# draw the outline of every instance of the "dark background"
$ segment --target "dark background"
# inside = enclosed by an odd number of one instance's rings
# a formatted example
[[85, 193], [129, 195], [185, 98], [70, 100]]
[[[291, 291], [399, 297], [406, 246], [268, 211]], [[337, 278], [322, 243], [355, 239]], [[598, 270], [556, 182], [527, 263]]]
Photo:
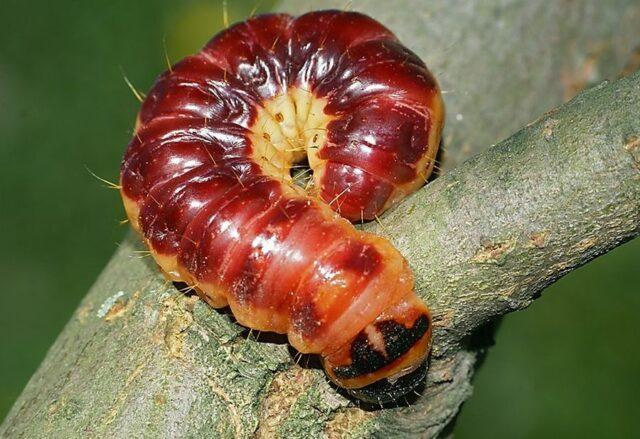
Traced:
[[[107, 189], [87, 171], [116, 182], [120, 158], [129, 139], [138, 104], [123, 80], [123, 72], [141, 90], [146, 90], [165, 67], [163, 40], [172, 61], [198, 49], [223, 24], [220, 1], [148, 1], [112, 0], [108, 2], [0, 0], [0, 183], [2, 247], [0, 258], [0, 416], [2, 420], [80, 300], [117, 246], [128, 227], [119, 225], [124, 216], [117, 191]], [[549, 436], [592, 437], [630, 437], [640, 416], [640, 352], [636, 317], [640, 308], [640, 239], [569, 275], [548, 290], [530, 309], [506, 317], [498, 332], [496, 344], [476, 379], [475, 394], [465, 406], [456, 429], [457, 437], [532, 437]], [[242, 20], [255, 5], [254, 1], [229, 1], [230, 21]], [[268, 10], [271, 2], [265, 1], [259, 10]]]

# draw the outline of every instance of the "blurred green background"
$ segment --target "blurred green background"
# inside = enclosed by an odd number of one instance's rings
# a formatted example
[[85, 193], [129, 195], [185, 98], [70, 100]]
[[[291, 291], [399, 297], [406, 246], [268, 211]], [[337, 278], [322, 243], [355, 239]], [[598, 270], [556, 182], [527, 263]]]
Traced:
[[[87, 171], [116, 182], [121, 155], [129, 139], [138, 104], [123, 80], [123, 71], [140, 90], [146, 90], [165, 67], [164, 45], [172, 61], [196, 50], [222, 25], [221, 1], [146, 1], [112, 0], [108, 2], [0, 0], [0, 197], [2, 204], [0, 227], [5, 236], [0, 257], [0, 274], [3, 280], [0, 304], [0, 420], [4, 416], [126, 231], [118, 222], [124, 217], [117, 192], [106, 188]], [[508, 316], [499, 329], [497, 343], [477, 376], [474, 395], [464, 408], [456, 429], [456, 437], [632, 437], [640, 411], [640, 352], [636, 322], [640, 303], [640, 240], [624, 246], [561, 280], [527, 311]], [[254, 0], [228, 2], [231, 21], [245, 18], [255, 5]], [[273, 2], [264, 1], [258, 10], [267, 10]]]

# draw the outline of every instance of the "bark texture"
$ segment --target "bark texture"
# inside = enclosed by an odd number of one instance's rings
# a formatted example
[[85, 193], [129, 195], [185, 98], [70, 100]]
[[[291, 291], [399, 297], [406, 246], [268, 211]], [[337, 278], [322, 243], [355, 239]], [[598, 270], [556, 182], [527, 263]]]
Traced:
[[[302, 360], [300, 366], [283, 339], [263, 335], [258, 339], [236, 324], [230, 315], [216, 311], [166, 285], [134, 236], [126, 238], [61, 335], [0, 428], [0, 437], [432, 437], [444, 434], [471, 389], [470, 379], [484, 347], [483, 326], [503, 314], [527, 306], [543, 288], [567, 272], [640, 233], [640, 73], [591, 89], [463, 164], [464, 158], [514, 131], [518, 127], [602, 75], [614, 78], [640, 40], [640, 32], [633, 25], [640, 17], [640, 5], [632, 1], [532, 2], [492, 1], [473, 6], [463, 1], [397, 1], [390, 10], [388, 1], [368, 1], [354, 5], [384, 22], [427, 62], [443, 84], [448, 112], [444, 164], [448, 171], [367, 229], [391, 238], [412, 265], [420, 293], [435, 313], [435, 343], [425, 390], [408, 407], [359, 408], [329, 385], [321, 371]], [[301, 7], [292, 1], [281, 8], [298, 14]], [[331, 2], [313, 1], [314, 8], [331, 6]]]

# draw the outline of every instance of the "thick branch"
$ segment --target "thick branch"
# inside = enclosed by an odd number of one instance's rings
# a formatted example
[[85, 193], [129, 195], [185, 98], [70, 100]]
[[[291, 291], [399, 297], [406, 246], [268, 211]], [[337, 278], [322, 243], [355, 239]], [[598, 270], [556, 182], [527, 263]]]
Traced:
[[[432, 358], [438, 372], [452, 377], [461, 369], [467, 374], [469, 358], [465, 358], [465, 338], [482, 325], [508, 312], [526, 307], [551, 283], [567, 272], [640, 234], [640, 72], [626, 79], [591, 89], [499, 144], [435, 181], [385, 217], [384, 222], [366, 227], [371, 231], [389, 236], [411, 263], [421, 294], [434, 310], [437, 329]], [[430, 376], [433, 388], [441, 387], [439, 397], [444, 405], [454, 409], [458, 395], [457, 383], [439, 383], [433, 367]], [[432, 425], [433, 419], [404, 414], [394, 417], [392, 431], [397, 431], [399, 422], [416, 433]], [[425, 400], [425, 409], [434, 402]]]
[[[590, 91], [455, 170], [439, 178], [383, 219], [383, 226], [369, 225], [370, 229], [391, 237], [413, 265], [420, 291], [437, 316], [436, 340], [427, 385], [421, 397], [410, 407], [368, 411], [359, 409], [329, 386], [320, 370], [296, 366], [286, 344], [244, 338], [240, 327], [230, 318], [164, 284], [151, 260], [135, 252], [141, 249], [133, 237], [125, 241], [74, 315], [0, 429], [0, 436], [51, 437], [103, 436], [274, 437], [350, 436], [354, 437], [423, 435], [434, 436], [445, 428], [471, 390], [470, 379], [478, 351], [478, 339], [468, 337], [483, 323], [508, 311], [526, 306], [541, 289], [560, 275], [639, 233], [640, 221], [640, 112], [640, 79], [637, 75]], [[498, 69], [488, 76], [505, 84], [504, 97], [490, 94], [479, 108], [463, 93], [449, 106], [463, 105], [465, 116], [491, 109], [502, 132], [514, 129], [512, 119], [521, 120], [533, 108], [554, 98], [542, 98], [558, 69], [534, 63], [527, 74], [541, 73], [546, 80], [523, 88], [524, 75], [514, 68], [513, 80], [499, 78]], [[579, 41], [589, 32], [596, 35], [636, 10], [599, 8], [600, 14], [582, 16], [586, 21], [578, 23], [573, 5], [563, 13], [540, 21], [542, 35], [547, 22], [573, 25]], [[491, 128], [491, 111], [466, 127], [454, 125], [453, 155], [461, 157], [476, 134], [494, 140], [485, 130]], [[504, 15], [508, 27], [527, 20], [538, 22], [536, 5], [509, 9], [514, 16], [494, 6], [494, 17]], [[450, 10], [462, 14], [456, 23], [444, 21], [440, 29], [473, 29], [482, 24], [485, 15], [463, 15], [464, 7], [452, 5]], [[424, 10], [401, 1], [408, 9], [388, 13], [391, 23], [404, 15], [407, 23], [395, 26], [407, 33]], [[562, 58], [576, 41], [546, 46], [550, 59]], [[511, 101], [512, 93], [526, 95], [523, 111]], [[474, 57], [473, 45], [464, 38], [463, 56]], [[519, 60], [528, 44], [520, 43]], [[376, 9], [382, 2], [371, 2], [366, 6]], [[496, 52], [486, 54], [498, 63]], [[475, 71], [491, 71], [484, 64]], [[477, 100], [481, 92], [470, 89]]]
[[[640, 73], [609, 85], [603, 84], [579, 95], [569, 103], [551, 112], [505, 141], [463, 164], [413, 196], [384, 218], [384, 222], [369, 224], [367, 230], [389, 236], [410, 262], [418, 281], [418, 288], [432, 305], [441, 311], [442, 324], [448, 331], [447, 340], [458, 341], [483, 323], [508, 312], [526, 307], [544, 288], [564, 274], [638, 234], [640, 223], [640, 171], [638, 167], [640, 155]], [[454, 348], [439, 342], [438, 354], [452, 353]]]
[[[366, 412], [352, 407], [329, 386], [318, 371], [293, 366], [286, 346], [245, 340], [226, 314], [219, 314], [192, 298], [183, 297], [161, 283], [151, 262], [135, 258], [135, 238], [128, 239], [76, 314], [7, 421], [4, 433], [75, 427], [77, 433], [125, 433], [153, 429], [185, 432], [180, 424], [191, 412], [190, 433], [212, 430], [228, 435], [257, 431], [269, 436], [276, 429], [302, 435], [347, 425], [364, 435], [384, 431], [388, 434], [423, 433], [433, 427], [441, 429], [465, 397], [468, 388], [461, 385], [470, 374], [475, 354], [459, 342], [481, 324], [506, 312], [526, 306], [544, 286], [572, 268], [640, 233], [640, 116], [640, 72], [627, 79], [589, 91], [428, 186], [386, 217], [384, 225], [369, 227], [391, 237], [412, 263], [421, 293], [436, 315], [436, 338], [427, 389], [412, 407]], [[130, 285], [141, 285], [140, 279], [148, 280], [135, 292]], [[100, 356], [106, 360], [99, 368], [94, 361]], [[116, 389], [111, 377], [118, 377]]]

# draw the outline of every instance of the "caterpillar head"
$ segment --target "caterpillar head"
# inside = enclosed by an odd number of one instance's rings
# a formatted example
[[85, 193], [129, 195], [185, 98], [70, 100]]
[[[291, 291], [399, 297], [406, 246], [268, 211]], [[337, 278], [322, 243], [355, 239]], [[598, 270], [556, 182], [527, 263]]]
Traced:
[[346, 344], [336, 351], [323, 357], [323, 365], [328, 375], [335, 383], [344, 388], [353, 396], [366, 402], [381, 403], [393, 401], [421, 385], [426, 375], [426, 360], [431, 344], [431, 318], [426, 306], [412, 293], [397, 304], [388, 308]]

